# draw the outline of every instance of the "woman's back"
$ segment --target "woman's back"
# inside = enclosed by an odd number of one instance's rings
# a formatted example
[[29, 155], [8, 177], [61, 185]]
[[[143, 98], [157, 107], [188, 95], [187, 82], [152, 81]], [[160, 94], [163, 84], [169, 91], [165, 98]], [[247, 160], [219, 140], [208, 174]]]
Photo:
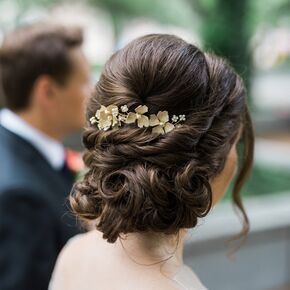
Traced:
[[69, 242], [62, 252], [57, 263], [55, 273], [52, 279], [50, 287], [51, 290], [95, 290], [99, 289], [106, 290], [149, 290], [157, 289], [160, 290], [206, 290], [192, 271], [186, 267], [182, 267], [177, 273], [167, 277], [160, 271], [160, 265], [147, 266], [141, 265], [132, 260], [125, 251], [121, 249], [122, 247], [120, 243], [110, 244], [103, 240], [101, 233], [96, 231], [91, 232], [77, 236], [69, 241]]

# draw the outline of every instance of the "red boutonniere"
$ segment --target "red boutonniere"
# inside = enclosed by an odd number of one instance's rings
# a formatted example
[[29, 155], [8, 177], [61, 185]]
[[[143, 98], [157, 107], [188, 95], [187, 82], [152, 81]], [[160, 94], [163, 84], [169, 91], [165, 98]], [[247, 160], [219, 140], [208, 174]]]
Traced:
[[65, 158], [67, 166], [70, 170], [76, 174], [76, 178], [77, 177], [85, 171], [85, 166], [82, 157], [82, 153], [70, 149], [66, 149], [65, 152]]

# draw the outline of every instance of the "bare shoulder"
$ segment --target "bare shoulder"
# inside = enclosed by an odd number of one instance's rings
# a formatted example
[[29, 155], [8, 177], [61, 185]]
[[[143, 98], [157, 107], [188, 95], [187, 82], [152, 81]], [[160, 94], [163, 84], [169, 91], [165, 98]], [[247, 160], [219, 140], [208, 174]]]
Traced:
[[[102, 237], [100, 233], [96, 231], [91, 231], [91, 232], [80, 234], [70, 239], [61, 251], [57, 259], [57, 260], [50, 284], [50, 290], [66, 289], [70, 289], [69, 284], [76, 278], [74, 278], [81, 265], [93, 249], [94, 247], [98, 247], [102, 242]], [[78, 267], [75, 266], [78, 265]]]
[[93, 249], [102, 247], [104, 244], [101, 233], [95, 230], [82, 234], [80, 234], [70, 239], [62, 250], [59, 256], [59, 259], [65, 261], [69, 262], [73, 262], [73, 260], [80, 260], [79, 258], [93, 250]]
[[[142, 283], [140, 283], [140, 277], [136, 268], [132, 269], [132, 265], [127, 267], [122, 255], [117, 254], [115, 246], [107, 242], [103, 238], [100, 232], [94, 230], [84, 234], [78, 235], [70, 239], [59, 255], [53, 275], [50, 290], [79, 289], [76, 285], [84, 284], [93, 285], [102, 285], [102, 289], [116, 289], [116, 284], [119, 289], [136, 289], [137, 284], [139, 290], [180, 290], [173, 280], [161, 278], [158, 273], [155, 280], [151, 275], [147, 275], [142, 278]], [[112, 271], [115, 272], [115, 279], [111, 280]], [[127, 276], [131, 277], [129, 285], [128, 283]]]
[[71, 250], [79, 249], [81, 247], [85, 245], [87, 246], [89, 245], [93, 245], [100, 242], [102, 239], [102, 234], [99, 232], [95, 230], [91, 230], [91, 231], [81, 234], [77, 235], [70, 239], [65, 247], [68, 251]]
[[96, 231], [91, 231], [86, 233], [77, 235], [69, 240], [60, 253], [57, 260], [55, 271], [67, 271], [74, 265], [79, 264], [83, 257], [91, 251], [93, 247], [99, 247], [101, 243], [101, 234]]

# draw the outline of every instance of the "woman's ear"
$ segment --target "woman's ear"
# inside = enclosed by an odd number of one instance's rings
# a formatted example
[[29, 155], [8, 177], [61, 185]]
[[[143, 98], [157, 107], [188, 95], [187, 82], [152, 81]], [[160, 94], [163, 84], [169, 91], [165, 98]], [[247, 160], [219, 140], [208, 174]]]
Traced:
[[236, 143], [234, 143], [227, 157], [227, 158], [224, 169], [223, 170], [219, 175], [212, 180], [211, 185], [212, 189], [213, 201], [212, 205], [214, 206], [224, 195], [232, 180], [237, 173], [238, 165], [238, 159], [236, 147]]

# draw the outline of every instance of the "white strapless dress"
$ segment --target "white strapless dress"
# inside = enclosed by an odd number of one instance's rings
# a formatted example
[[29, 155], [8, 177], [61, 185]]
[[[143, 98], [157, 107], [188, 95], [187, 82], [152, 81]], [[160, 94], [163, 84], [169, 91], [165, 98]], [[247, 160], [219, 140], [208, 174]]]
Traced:
[[206, 290], [208, 289], [204, 286], [196, 275], [188, 266], [184, 265], [185, 266], [182, 266], [178, 273], [173, 277], [173, 279], [179, 286], [180, 290]]

